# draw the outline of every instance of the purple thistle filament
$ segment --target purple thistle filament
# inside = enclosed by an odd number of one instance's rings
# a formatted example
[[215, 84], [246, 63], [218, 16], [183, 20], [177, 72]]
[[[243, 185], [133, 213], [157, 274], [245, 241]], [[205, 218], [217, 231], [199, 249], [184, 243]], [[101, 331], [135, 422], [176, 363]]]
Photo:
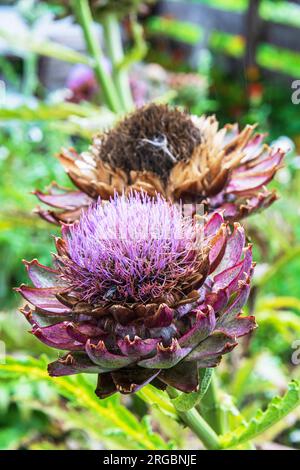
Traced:
[[108, 205], [99, 201], [83, 213], [78, 223], [64, 227], [63, 232], [70, 258], [61, 269], [62, 277], [66, 279], [82, 300], [95, 303], [105, 300], [134, 302], [139, 301], [146, 302], [175, 291], [190, 274], [195, 271], [202, 258], [195, 224], [192, 219], [183, 216], [181, 207], [172, 205], [161, 197], [152, 198], [142, 193], [133, 193], [128, 196], [115, 196]]

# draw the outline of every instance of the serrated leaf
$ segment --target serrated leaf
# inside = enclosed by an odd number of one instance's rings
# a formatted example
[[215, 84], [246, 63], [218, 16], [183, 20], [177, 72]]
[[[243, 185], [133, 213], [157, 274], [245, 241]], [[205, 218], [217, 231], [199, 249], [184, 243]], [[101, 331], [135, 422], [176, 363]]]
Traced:
[[154, 450], [161, 449], [167, 449], [168, 445], [161, 436], [145, 427], [144, 423], [140, 423], [134, 415], [126, 407], [122, 405], [118, 395], [101, 401], [95, 394], [94, 389], [95, 385], [88, 379], [81, 375], [70, 376], [55, 378], [49, 376], [47, 372], [46, 361], [45, 357], [38, 359], [28, 358], [18, 359], [11, 357], [6, 357], [6, 364], [0, 364], [0, 379], [15, 378], [29, 379], [31, 383], [33, 380], [41, 381], [45, 381], [55, 388], [58, 393], [69, 400], [76, 410], [85, 409], [97, 417], [100, 426], [107, 425], [123, 433], [127, 440], [128, 449]]
[[238, 446], [255, 438], [270, 428], [277, 423], [300, 405], [300, 381], [293, 381], [288, 385], [288, 390], [284, 396], [273, 398], [265, 411], [259, 410], [256, 415], [248, 422], [246, 422], [230, 433], [224, 435], [220, 437], [222, 448], [230, 448]]
[[181, 393], [179, 396], [172, 400], [172, 402], [176, 409], [181, 412], [185, 412], [191, 409], [197, 405], [202, 399], [206, 393], [210, 383], [212, 376], [212, 370], [210, 367], [205, 369], [200, 369], [199, 374], [199, 389], [197, 392], [185, 393]]
[[19, 441], [24, 435], [24, 429], [22, 429], [15, 427], [4, 427], [4, 428], [0, 430], [0, 449], [5, 450], [13, 450], [17, 447], [16, 446]]

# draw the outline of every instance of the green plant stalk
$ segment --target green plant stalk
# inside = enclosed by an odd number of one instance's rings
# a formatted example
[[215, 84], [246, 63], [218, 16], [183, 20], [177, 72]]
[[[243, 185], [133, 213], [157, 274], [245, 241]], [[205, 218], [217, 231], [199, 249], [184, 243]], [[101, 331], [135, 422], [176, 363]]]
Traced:
[[86, 43], [87, 48], [94, 61], [94, 69], [97, 80], [100, 86], [107, 105], [112, 111], [117, 113], [122, 112], [122, 107], [120, 103], [119, 98], [114, 85], [109, 76], [106, 72], [103, 65], [103, 53], [93, 31], [93, 20], [89, 5], [87, 0], [72, 0], [73, 9], [82, 28]]
[[[206, 449], [213, 450], [217, 450], [221, 449], [221, 444], [219, 438], [215, 432], [197, 411], [195, 408], [188, 411], [182, 412], [176, 411], [179, 417], [193, 432], [202, 442]], [[172, 387], [168, 387], [167, 391], [171, 399], [177, 398], [180, 394]]]
[[216, 378], [213, 371], [213, 373], [210, 384], [206, 393], [202, 399], [200, 404], [197, 408], [201, 413], [201, 414], [218, 435], [220, 435], [224, 433], [225, 418], [223, 414], [224, 413], [221, 407], [219, 402], [217, 389]]
[[26, 56], [24, 62], [24, 73], [23, 90], [23, 94], [28, 97], [33, 95], [35, 93], [37, 86], [38, 83], [37, 78], [37, 58], [35, 53], [29, 52]]
[[134, 106], [130, 86], [128, 74], [126, 67], [120, 67], [120, 65], [124, 60], [124, 54], [120, 27], [117, 15], [114, 13], [110, 12], [102, 16], [101, 21], [103, 25], [107, 52], [111, 61], [113, 69], [113, 77], [114, 83], [119, 95], [120, 100], [125, 111], [131, 111]]
[[126, 51], [126, 53], [121, 63], [118, 64], [118, 68], [124, 68], [128, 70], [131, 65], [135, 63], [143, 60], [147, 53], [148, 49], [147, 45], [144, 39], [143, 32], [143, 27], [139, 24], [137, 20], [136, 15], [130, 15], [130, 25], [132, 32], [133, 45], [130, 50]]
[[168, 398], [164, 393], [159, 391], [154, 387], [150, 385], [147, 385], [137, 392], [136, 393], [137, 396], [147, 403], [154, 404], [158, 406], [162, 410], [173, 417], [176, 417], [176, 411], [170, 400]]

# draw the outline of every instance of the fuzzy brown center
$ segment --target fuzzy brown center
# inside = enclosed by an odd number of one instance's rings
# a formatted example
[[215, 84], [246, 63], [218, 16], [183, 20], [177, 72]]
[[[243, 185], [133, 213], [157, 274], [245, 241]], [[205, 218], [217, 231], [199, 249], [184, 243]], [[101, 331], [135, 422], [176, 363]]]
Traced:
[[108, 163], [114, 168], [120, 168], [128, 173], [132, 171], [149, 171], [158, 175], [166, 181], [170, 172], [176, 163], [190, 158], [194, 149], [201, 141], [200, 132], [187, 114], [175, 108], [171, 108], [166, 105], [150, 104], [136, 111], [120, 122], [115, 128], [101, 136], [100, 141], [95, 150], [100, 159]]

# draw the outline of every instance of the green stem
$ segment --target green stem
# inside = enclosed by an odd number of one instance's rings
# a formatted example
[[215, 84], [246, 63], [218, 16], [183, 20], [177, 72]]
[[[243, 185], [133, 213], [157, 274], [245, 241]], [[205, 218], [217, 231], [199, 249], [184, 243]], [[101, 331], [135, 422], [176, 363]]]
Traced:
[[153, 404], [157, 405], [161, 409], [170, 415], [176, 418], [176, 411], [174, 407], [171, 402], [165, 394], [165, 393], [161, 391], [150, 385], [144, 387], [136, 393], [139, 397], [147, 403], [152, 405]]
[[37, 86], [37, 58], [35, 54], [30, 52], [29, 52], [26, 57], [24, 63], [24, 75], [23, 90], [23, 94], [26, 96], [31, 96], [35, 93]]
[[[204, 445], [208, 449], [215, 450], [219, 450], [221, 447], [220, 441], [216, 433], [202, 417], [195, 408], [185, 412], [181, 412], [177, 411], [178, 415], [181, 419], [200, 439]], [[173, 399], [179, 396], [179, 394], [173, 387], [168, 387], [167, 391], [171, 399]]]
[[223, 412], [220, 406], [218, 396], [216, 380], [214, 373], [213, 373], [210, 384], [205, 395], [204, 395], [199, 406], [201, 413], [209, 424], [214, 430], [218, 435], [223, 434], [224, 430], [224, 419]]
[[102, 22], [104, 29], [104, 33], [106, 41], [107, 51], [112, 63], [114, 81], [122, 104], [125, 111], [131, 111], [134, 107], [127, 70], [125, 67], [121, 68], [120, 65], [124, 59], [124, 54], [120, 26], [116, 13], [109, 12], [102, 17]]
[[93, 30], [93, 20], [89, 5], [88, 0], [72, 0], [73, 7], [79, 22], [82, 28], [86, 43], [87, 48], [94, 61], [94, 69], [97, 80], [100, 86], [107, 105], [114, 113], [122, 112], [122, 108], [119, 99], [118, 95], [112, 82], [109, 76], [106, 72], [103, 63], [103, 53]]

